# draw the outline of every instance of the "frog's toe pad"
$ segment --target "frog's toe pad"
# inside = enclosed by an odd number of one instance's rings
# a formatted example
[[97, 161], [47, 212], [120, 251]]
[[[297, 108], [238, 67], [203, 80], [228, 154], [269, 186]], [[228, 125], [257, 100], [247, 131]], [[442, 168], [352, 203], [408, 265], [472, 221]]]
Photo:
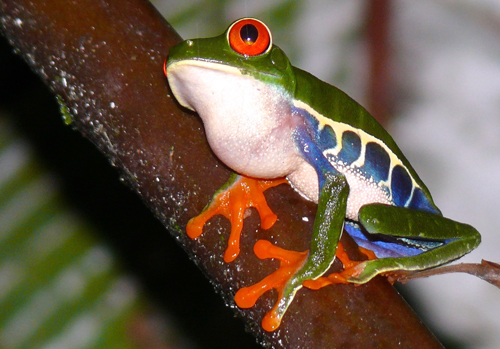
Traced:
[[204, 217], [203, 214], [197, 215], [199, 216], [194, 217], [188, 221], [186, 228], [186, 232], [188, 236], [192, 239], [195, 239], [201, 235], [203, 231], [203, 228], [207, 220], [211, 218], [212, 217]]

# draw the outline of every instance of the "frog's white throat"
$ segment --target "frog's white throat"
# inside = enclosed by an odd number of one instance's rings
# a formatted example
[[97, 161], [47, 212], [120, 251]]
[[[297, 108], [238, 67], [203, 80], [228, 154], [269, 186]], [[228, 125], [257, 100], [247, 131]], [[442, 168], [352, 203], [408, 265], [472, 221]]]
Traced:
[[228, 166], [239, 173], [258, 178], [274, 178], [288, 175], [296, 170], [302, 161], [295, 149], [292, 133], [300, 120], [292, 112], [291, 99], [282, 89], [260, 81], [249, 75], [243, 75], [237, 68], [222, 64], [195, 60], [185, 60], [171, 64], [168, 68], [167, 76], [174, 95], [181, 105], [196, 111], [202, 118], [210, 146], [216, 155]]

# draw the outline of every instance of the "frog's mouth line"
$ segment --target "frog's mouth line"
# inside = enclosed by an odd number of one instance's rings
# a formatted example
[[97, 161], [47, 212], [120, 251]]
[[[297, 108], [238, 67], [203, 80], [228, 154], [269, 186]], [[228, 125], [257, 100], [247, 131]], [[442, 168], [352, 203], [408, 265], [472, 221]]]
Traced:
[[175, 64], [196, 66], [204, 68], [216, 70], [225, 72], [234, 75], [262, 75], [277, 78], [278, 75], [260, 71], [255, 69], [247, 68], [238, 68], [224, 63], [216, 60], [204, 59], [183, 59], [185, 60], [174, 61], [168, 64], [167, 68]]

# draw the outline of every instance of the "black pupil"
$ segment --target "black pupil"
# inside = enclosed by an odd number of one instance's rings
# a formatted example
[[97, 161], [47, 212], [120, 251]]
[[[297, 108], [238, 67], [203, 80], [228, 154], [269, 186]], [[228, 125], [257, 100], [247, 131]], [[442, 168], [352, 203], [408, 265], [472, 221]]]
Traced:
[[250, 24], [246, 24], [241, 28], [240, 33], [241, 39], [249, 44], [251, 44], [255, 43], [258, 37], [258, 31], [256, 27], [254, 25]]

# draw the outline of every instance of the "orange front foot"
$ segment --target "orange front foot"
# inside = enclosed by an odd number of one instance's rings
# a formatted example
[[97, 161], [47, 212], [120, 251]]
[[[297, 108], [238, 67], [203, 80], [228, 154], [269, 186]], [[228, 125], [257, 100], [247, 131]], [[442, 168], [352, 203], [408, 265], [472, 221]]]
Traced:
[[[320, 277], [314, 280], [307, 280], [303, 282], [303, 286], [313, 290], [317, 290], [326, 286], [333, 284], [343, 284], [348, 283], [349, 278], [358, 276], [362, 271], [357, 269], [356, 266], [357, 266], [364, 261], [354, 261], [350, 259], [345, 251], [341, 242], [339, 242], [337, 248], [336, 252], [336, 256], [343, 264], [343, 271], [339, 273], [332, 273], [325, 277]], [[360, 247], [358, 247], [361, 252], [367, 256], [369, 260], [377, 259], [377, 258], [373, 251]]]
[[278, 328], [281, 322], [282, 317], [288, 304], [283, 305], [282, 301], [284, 297], [285, 286], [289, 286], [289, 281], [295, 276], [297, 272], [304, 264], [308, 256], [308, 251], [300, 252], [285, 250], [273, 245], [269, 241], [263, 240], [258, 240], [254, 247], [254, 251], [258, 258], [262, 259], [277, 258], [280, 262], [280, 268], [259, 282], [251, 286], [239, 289], [234, 298], [237, 305], [241, 308], [249, 308], [255, 305], [256, 301], [266, 292], [274, 288], [278, 291], [278, 300], [270, 312], [266, 314], [262, 321], [262, 327], [267, 331], [271, 332]]
[[247, 177], [233, 175], [223, 188], [216, 193], [210, 203], [201, 214], [191, 219], [187, 224], [186, 231], [189, 237], [193, 239], [201, 235], [203, 231], [203, 227], [208, 220], [214, 216], [219, 214], [223, 215], [231, 221], [231, 231], [227, 248], [224, 255], [224, 261], [228, 263], [233, 261], [238, 256], [240, 249], [240, 237], [243, 225], [244, 214], [247, 208], [255, 207], [259, 213], [261, 220], [261, 225], [263, 229], [268, 229], [273, 226], [277, 219], [277, 217], [269, 207], [263, 194], [264, 191], [270, 188], [288, 182], [284, 178], [272, 180], [259, 180]]

